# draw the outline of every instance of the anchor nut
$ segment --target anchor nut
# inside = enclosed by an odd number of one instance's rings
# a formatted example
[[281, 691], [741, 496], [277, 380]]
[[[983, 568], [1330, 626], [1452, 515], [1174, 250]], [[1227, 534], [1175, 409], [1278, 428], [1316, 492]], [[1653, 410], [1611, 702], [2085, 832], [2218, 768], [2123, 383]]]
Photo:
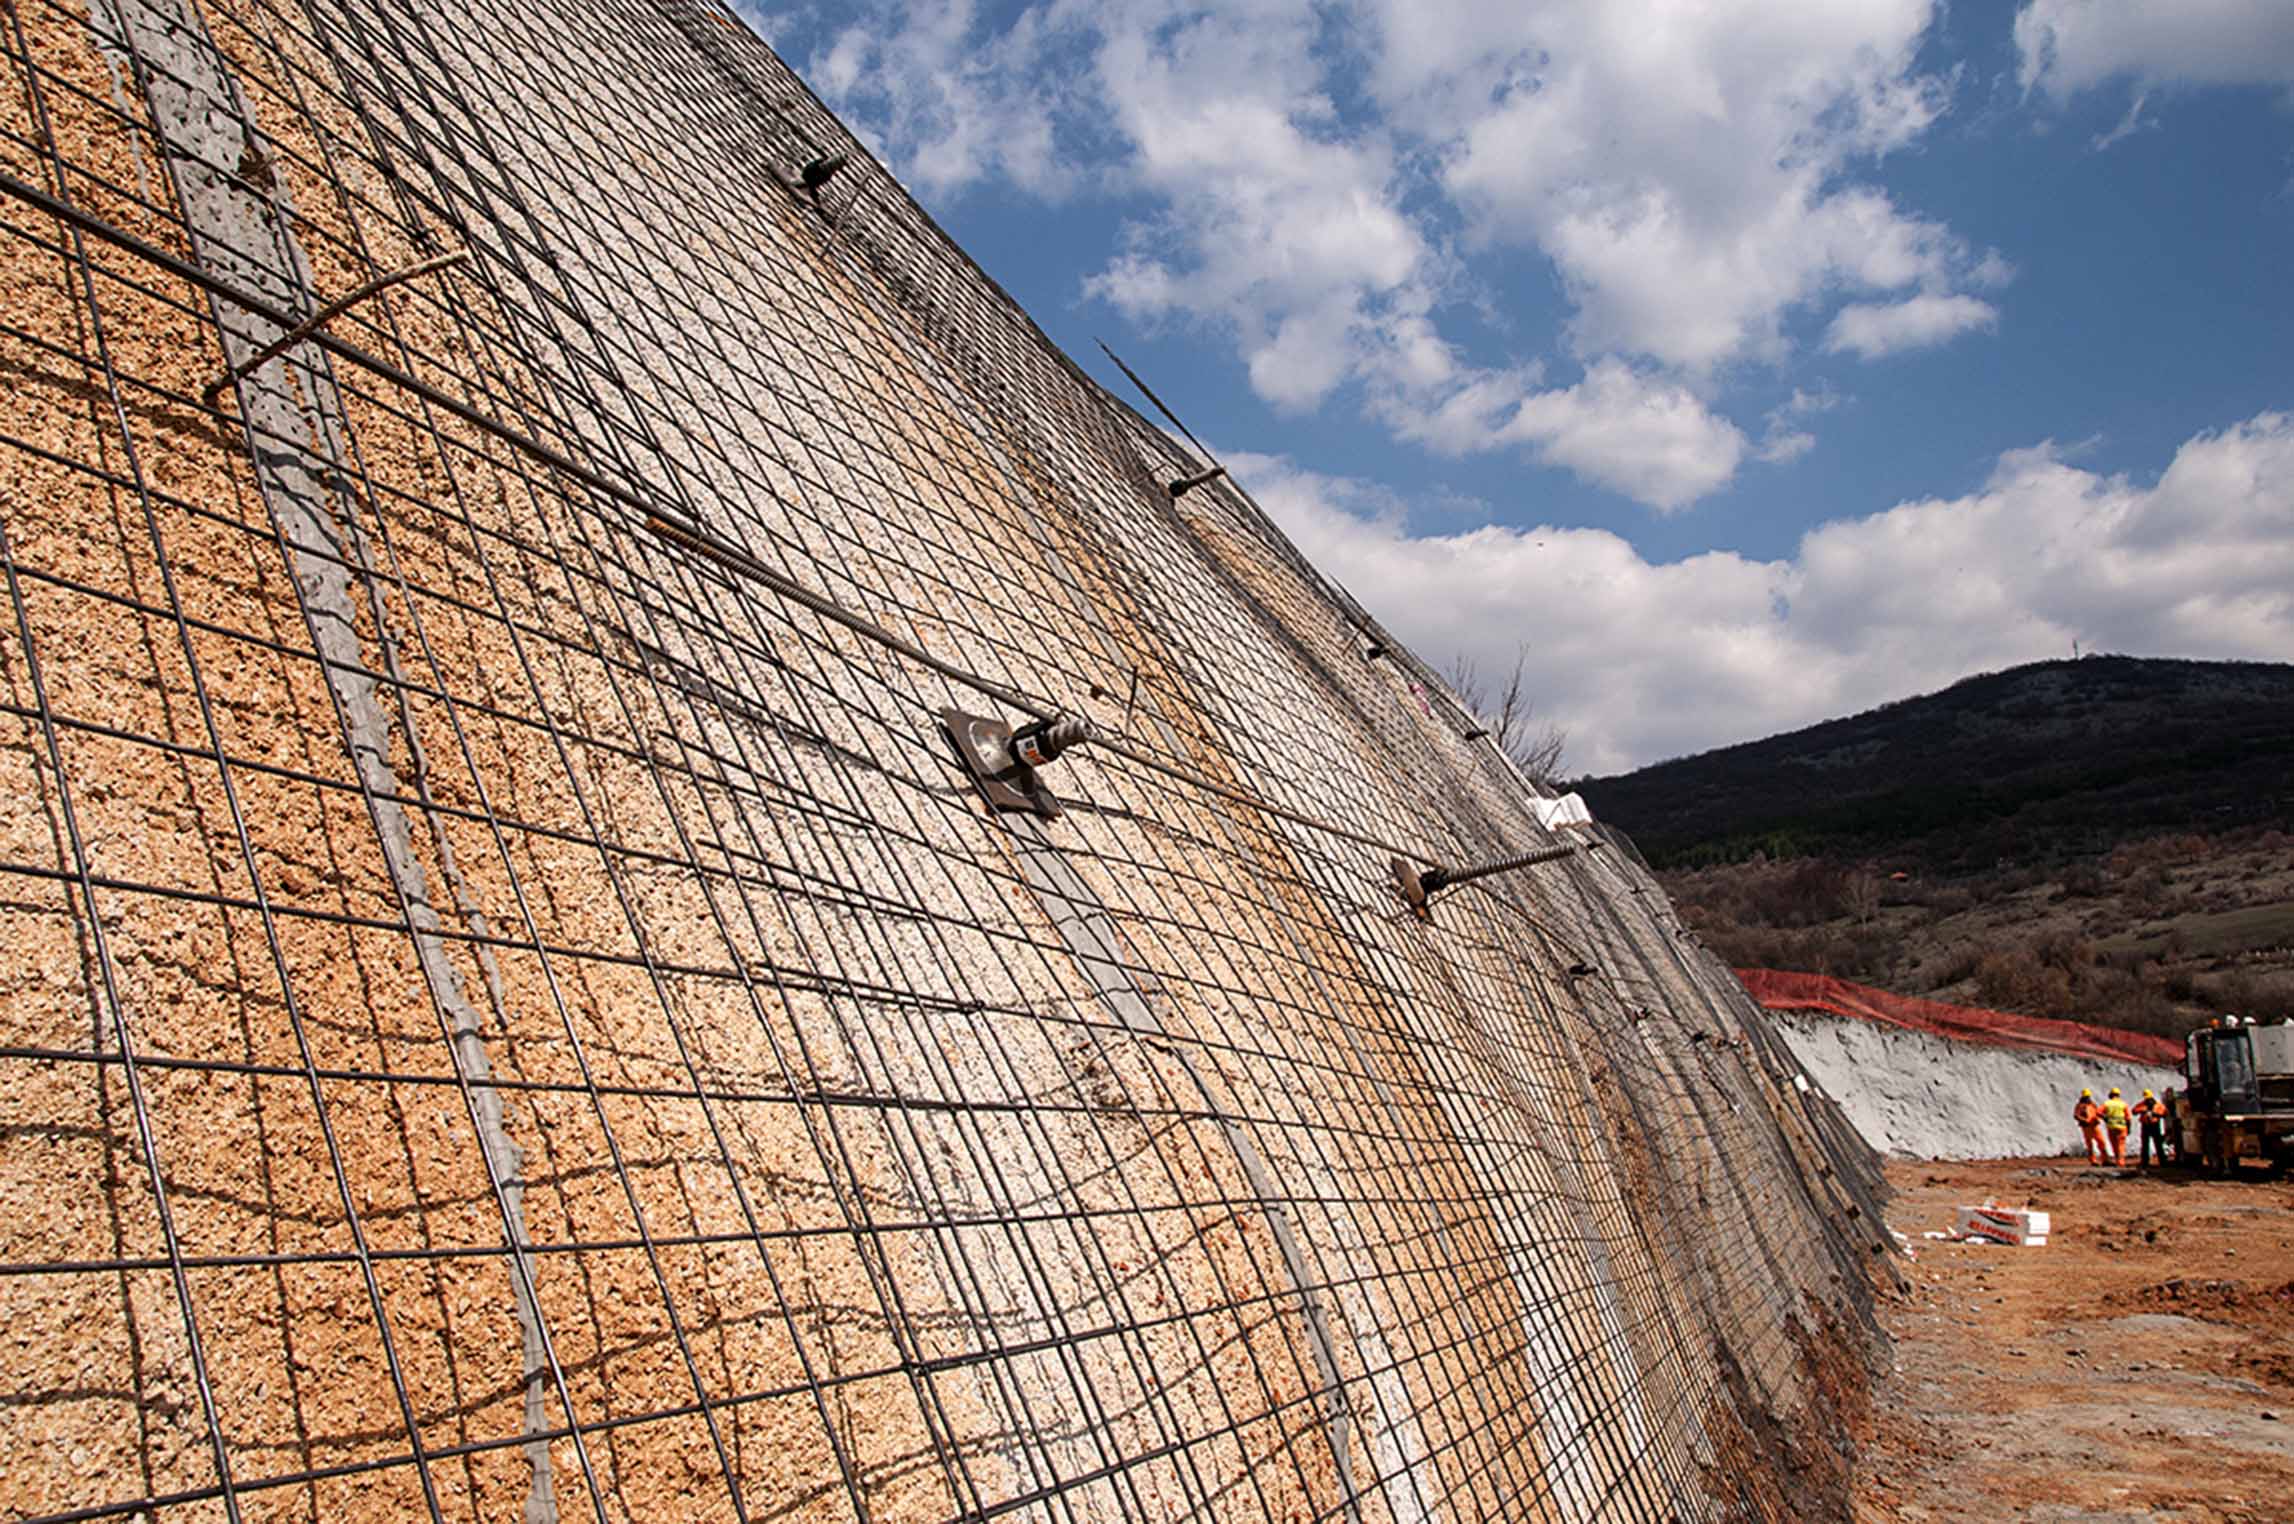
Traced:
[[1019, 729], [1011, 735], [1011, 751], [1015, 759], [1031, 767], [1045, 766], [1072, 747], [1089, 743], [1097, 738], [1097, 732], [1089, 719], [1079, 715], [1061, 714]]

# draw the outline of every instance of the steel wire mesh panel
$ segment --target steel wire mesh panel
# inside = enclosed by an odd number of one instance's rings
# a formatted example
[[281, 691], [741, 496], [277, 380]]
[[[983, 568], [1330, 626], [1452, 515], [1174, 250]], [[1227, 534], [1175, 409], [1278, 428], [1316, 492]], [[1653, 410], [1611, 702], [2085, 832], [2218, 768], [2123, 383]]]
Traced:
[[[1875, 1175], [1724, 971], [1686, 941], [1643, 868], [1616, 849], [1480, 882], [1413, 919], [1392, 892], [1384, 844], [1453, 864], [1542, 841], [1526, 788], [1430, 676], [1299, 558], [1233, 486], [1164, 489], [1198, 463], [1073, 369], [732, 16], [694, 1], [456, 5], [13, 0], [0, 124], [0, 353], [14, 402], [0, 428], [0, 1200], [2, 1510], [36, 1517], [778, 1517], [1783, 1518], [1804, 1511], [1863, 1353]], [[1078, 711], [1128, 739], [1057, 763], [1058, 820], [985, 809], [936, 718], [1004, 695]]]

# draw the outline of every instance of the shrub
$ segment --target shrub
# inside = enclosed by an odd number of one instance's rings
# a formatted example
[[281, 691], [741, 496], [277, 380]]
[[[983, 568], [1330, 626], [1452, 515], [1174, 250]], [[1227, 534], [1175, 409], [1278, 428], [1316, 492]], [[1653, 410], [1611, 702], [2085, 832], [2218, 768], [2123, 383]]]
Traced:
[[1963, 913], [1972, 908], [1975, 902], [1973, 894], [1965, 888], [1954, 887], [1936, 890], [1927, 896], [1925, 903], [1941, 917]]
[[1758, 919], [1774, 926], [1808, 926], [1833, 918], [1841, 909], [1848, 877], [1839, 867], [1820, 859], [1807, 859], [1793, 865], [1789, 870], [1764, 876], [1748, 894], [1749, 907]]
[[2093, 945], [2073, 931], [2052, 930], [2042, 934], [2027, 944], [2032, 955], [2045, 967], [2074, 975], [2097, 962], [2097, 953]]
[[2062, 1015], [2071, 1004], [2072, 976], [2063, 968], [2050, 966], [2026, 946], [1986, 951], [1978, 960], [1974, 972], [1979, 997], [1985, 1004], [2041, 1015]]
[[2123, 898], [2130, 910], [2140, 915], [2154, 918], [2164, 910], [2166, 903], [2167, 878], [2164, 869], [2151, 866], [2129, 880], [2124, 891]]
[[2216, 845], [2210, 838], [2195, 833], [2155, 837], [2125, 844], [2112, 851], [2105, 863], [2112, 876], [2125, 879], [2163, 873], [2171, 867], [2204, 861], [2215, 853]]
[[2217, 1012], [2228, 1012], [2263, 1021], [2276, 1021], [2294, 1017], [2294, 981], [2271, 979], [2267, 976], [2241, 970], [2217, 975], [2202, 976], [2192, 981], [2195, 1000]]
[[1986, 951], [1980, 945], [1970, 942], [1963, 942], [1954, 945], [1948, 952], [1947, 959], [1936, 972], [1933, 983], [1939, 986], [1959, 983], [1973, 976]]
[[2149, 984], [2138, 975], [2121, 970], [2108, 970], [2089, 995], [2085, 1019], [2120, 1029], [2180, 1038], [2192, 1023], [2161, 990]]

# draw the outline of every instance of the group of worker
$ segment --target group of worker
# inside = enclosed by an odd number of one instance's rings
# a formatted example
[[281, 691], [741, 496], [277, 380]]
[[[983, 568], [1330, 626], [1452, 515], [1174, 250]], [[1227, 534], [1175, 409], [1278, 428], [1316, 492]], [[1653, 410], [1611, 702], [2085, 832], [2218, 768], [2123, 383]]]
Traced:
[[2106, 1100], [2097, 1103], [2091, 1089], [2083, 1089], [2072, 1115], [2080, 1129], [2090, 1165], [2126, 1168], [2125, 1152], [2130, 1123], [2140, 1125], [2140, 1163], [2145, 1166], [2167, 1163], [2167, 1105], [2148, 1088], [2132, 1106], [2125, 1101], [2119, 1088], [2111, 1087]]

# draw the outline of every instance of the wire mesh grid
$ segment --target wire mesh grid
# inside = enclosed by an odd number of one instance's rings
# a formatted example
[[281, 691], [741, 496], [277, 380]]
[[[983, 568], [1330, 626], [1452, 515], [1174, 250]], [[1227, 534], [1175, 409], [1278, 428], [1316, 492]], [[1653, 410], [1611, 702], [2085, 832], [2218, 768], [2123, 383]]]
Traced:
[[[1791, 1515], [1778, 1425], [1831, 1423], [1859, 1351], [1875, 1226], [1870, 1164], [1720, 968], [1688, 944], [1641, 865], [1617, 849], [1458, 889], [1422, 924], [1391, 893], [1387, 850], [1455, 863], [1541, 840], [1527, 788], [1438, 685], [1223, 482], [1174, 500], [1161, 484], [1197, 464], [1062, 358], [735, 18], [697, 0], [439, 6], [276, 0], [11, 0], [0, 134], [0, 349], [16, 402], [0, 435], [0, 1085], [7, 1512], [32, 1517], [852, 1517], [1711, 1518]], [[1086, 713], [1126, 741], [1057, 764], [1058, 821], [984, 810], [935, 717], [1005, 699]], [[326, 299], [413, 272], [305, 334]], [[850, 162], [809, 191], [802, 167], [836, 151]]]

